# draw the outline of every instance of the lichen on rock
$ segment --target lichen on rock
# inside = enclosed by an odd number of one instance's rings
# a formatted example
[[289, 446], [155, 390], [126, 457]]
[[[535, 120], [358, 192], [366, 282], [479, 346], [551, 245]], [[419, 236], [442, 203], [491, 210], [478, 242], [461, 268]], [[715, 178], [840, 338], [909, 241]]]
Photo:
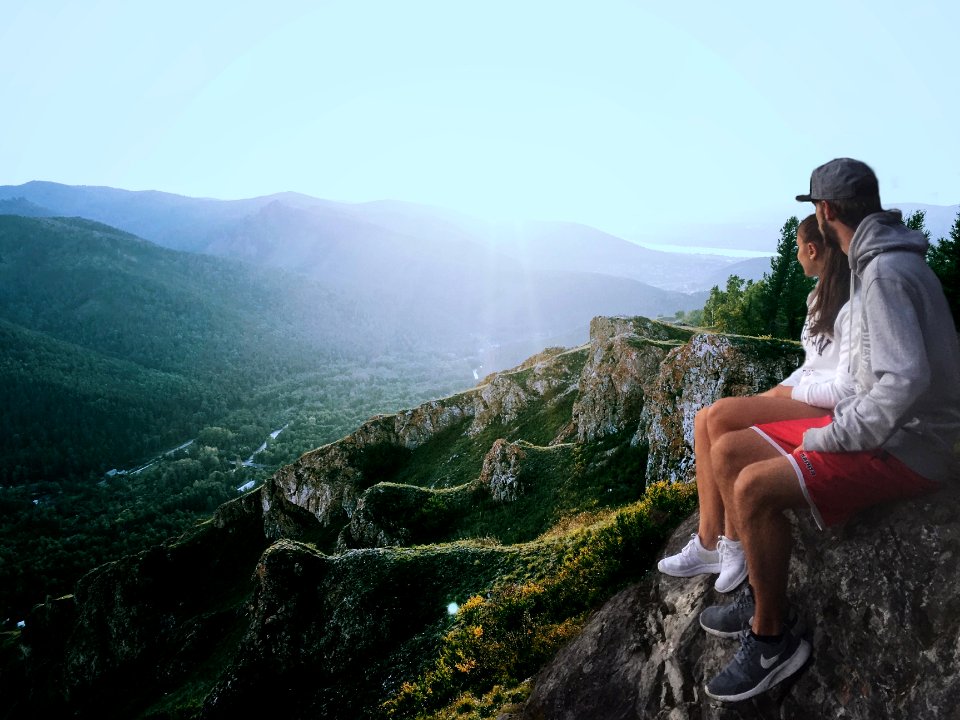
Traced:
[[799, 344], [779, 340], [701, 333], [692, 337], [689, 342], [671, 349], [661, 364], [659, 374], [647, 385], [647, 398], [633, 443], [646, 443], [650, 450], [647, 468], [647, 481], [692, 481], [694, 469], [694, 419], [697, 411], [723, 397], [755, 394], [775, 385], [800, 364], [802, 353]]

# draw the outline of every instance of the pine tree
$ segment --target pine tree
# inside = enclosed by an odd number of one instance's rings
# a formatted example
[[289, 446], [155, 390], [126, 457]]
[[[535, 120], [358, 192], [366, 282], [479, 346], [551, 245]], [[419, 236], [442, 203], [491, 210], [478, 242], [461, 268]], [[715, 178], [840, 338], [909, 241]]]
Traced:
[[940, 238], [938, 242], [928, 248], [926, 258], [928, 263], [940, 280], [953, 316], [955, 327], [960, 328], [960, 210], [947, 238]]

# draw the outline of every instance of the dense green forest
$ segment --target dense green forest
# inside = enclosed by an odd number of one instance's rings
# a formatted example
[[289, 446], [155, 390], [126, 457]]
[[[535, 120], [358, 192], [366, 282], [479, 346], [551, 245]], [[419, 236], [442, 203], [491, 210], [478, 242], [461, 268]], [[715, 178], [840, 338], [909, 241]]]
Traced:
[[[758, 281], [746, 280], [734, 274], [728, 278], [725, 288], [714, 286], [702, 310], [676, 314], [679, 319], [692, 324], [713, 328], [720, 332], [794, 339], [799, 338], [806, 312], [806, 298], [815, 280], [805, 277], [796, 256], [798, 219], [791, 216], [783, 226], [775, 255], [771, 260], [771, 269]], [[955, 325], [960, 329], [960, 212], [948, 236], [931, 242], [927, 254], [927, 261], [939, 278], [951, 308]], [[925, 212], [919, 209], [903, 220], [907, 226], [923, 232], [930, 241], [930, 234], [925, 227]]]
[[[69, 592], [77, 578], [95, 565], [144, 548], [184, 531], [243, 488], [310, 449], [345, 435], [373, 413], [396, 411], [472, 384], [471, 358], [441, 358], [380, 327], [346, 301], [302, 277], [227, 260], [167, 250], [110, 227], [79, 219], [0, 216], [0, 491], [0, 622], [15, 623], [35, 601]], [[266, 440], [267, 448], [250, 458]]]

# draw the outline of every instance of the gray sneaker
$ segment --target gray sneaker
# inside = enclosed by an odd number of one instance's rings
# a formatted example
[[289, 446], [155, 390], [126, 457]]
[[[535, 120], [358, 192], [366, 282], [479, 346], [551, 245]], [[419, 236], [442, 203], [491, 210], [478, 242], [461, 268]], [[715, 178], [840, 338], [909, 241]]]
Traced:
[[700, 625], [707, 632], [719, 637], [737, 637], [743, 629], [748, 628], [753, 617], [755, 604], [750, 584], [745, 584], [735, 596], [733, 602], [728, 604], [711, 606], [702, 611], [699, 618]]
[[708, 697], [727, 702], [741, 701], [762, 693], [800, 669], [809, 657], [811, 649], [806, 640], [785, 628], [780, 642], [769, 643], [759, 640], [746, 629], [740, 634], [741, 646], [732, 661], [714, 678], [705, 687]]
[[[701, 612], [699, 620], [701, 627], [707, 632], [718, 637], [731, 638], [739, 636], [741, 630], [749, 630], [752, 622], [755, 605], [752, 589], [749, 584], [744, 584], [731, 603], [720, 605], [710, 606]], [[797, 636], [802, 635], [805, 631], [805, 625], [791, 605], [788, 609], [784, 624], [785, 630]]]

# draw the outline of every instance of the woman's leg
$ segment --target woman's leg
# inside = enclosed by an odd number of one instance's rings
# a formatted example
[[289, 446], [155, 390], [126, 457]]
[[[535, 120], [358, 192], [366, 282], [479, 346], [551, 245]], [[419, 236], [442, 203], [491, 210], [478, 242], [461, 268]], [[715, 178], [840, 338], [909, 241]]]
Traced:
[[725, 512], [724, 536], [734, 540], [740, 538], [736, 523], [736, 515], [733, 509], [733, 484], [740, 469], [732, 456], [732, 448], [722, 445], [718, 451], [718, 442], [724, 435], [748, 428], [754, 425], [783, 420], [823, 416], [830, 411], [790, 399], [760, 395], [724, 398], [713, 404], [707, 418], [707, 432], [711, 454], [709, 468], [711, 475], [710, 484], [718, 490]]
[[694, 424], [694, 452], [696, 460], [695, 470], [700, 511], [698, 533], [702, 546], [712, 551], [716, 548], [718, 536], [723, 532], [725, 520], [724, 503], [714, 477], [711, 454], [710, 415], [714, 406], [710, 405], [696, 412]]

